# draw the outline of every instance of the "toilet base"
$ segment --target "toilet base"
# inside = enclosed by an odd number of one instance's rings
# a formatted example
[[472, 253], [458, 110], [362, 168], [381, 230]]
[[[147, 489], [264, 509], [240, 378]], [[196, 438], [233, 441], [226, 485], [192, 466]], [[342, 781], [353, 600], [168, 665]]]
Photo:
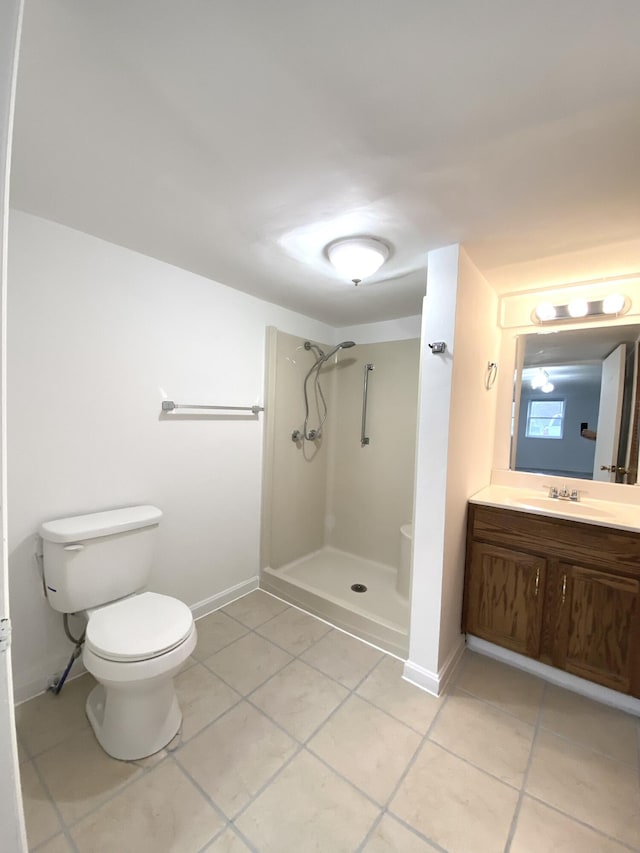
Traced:
[[157, 752], [169, 743], [179, 730], [182, 722], [182, 714], [178, 704], [172, 679], [165, 680], [149, 690], [134, 692], [130, 690], [121, 691], [113, 687], [106, 688], [101, 684], [96, 685], [87, 698], [86, 713], [98, 742], [109, 755], [120, 760], [134, 760], [146, 757]]
[[180, 728], [182, 717], [175, 690], [174, 678], [196, 646], [197, 632], [194, 624], [189, 634], [180, 645], [157, 657], [141, 661], [112, 661], [98, 657], [86, 644], [83, 653], [83, 661], [87, 669], [99, 682], [89, 695], [86, 704], [87, 716], [99, 743], [108, 754], [119, 760], [137, 760], [157, 752], [168, 744]]

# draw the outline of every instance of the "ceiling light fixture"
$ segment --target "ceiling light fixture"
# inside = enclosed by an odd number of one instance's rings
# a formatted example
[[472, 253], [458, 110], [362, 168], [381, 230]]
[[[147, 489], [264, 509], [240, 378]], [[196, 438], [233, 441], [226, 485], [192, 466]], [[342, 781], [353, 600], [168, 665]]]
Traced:
[[549, 375], [547, 371], [542, 368], [538, 368], [535, 372], [531, 380], [530, 385], [533, 390], [537, 390], [542, 388], [545, 384], [549, 383]]
[[373, 275], [389, 257], [389, 248], [383, 241], [372, 237], [354, 237], [336, 240], [326, 247], [326, 254], [332, 264], [340, 274], [349, 279], [357, 286], [364, 279]]
[[532, 313], [532, 320], [537, 324], [544, 324], [555, 322], [570, 321], [585, 318], [590, 319], [627, 313], [631, 306], [631, 301], [626, 296], [619, 294], [612, 294], [602, 299], [588, 301], [582, 298], [577, 298], [564, 305], [553, 305], [548, 302], [541, 302]]

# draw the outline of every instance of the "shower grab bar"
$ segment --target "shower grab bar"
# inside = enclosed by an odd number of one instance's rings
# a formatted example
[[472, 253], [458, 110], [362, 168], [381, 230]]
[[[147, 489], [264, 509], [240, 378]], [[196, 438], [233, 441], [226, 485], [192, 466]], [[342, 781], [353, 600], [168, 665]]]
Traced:
[[374, 365], [371, 363], [367, 363], [364, 365], [363, 388], [362, 424], [361, 427], [361, 446], [363, 447], [370, 444], [370, 439], [366, 434], [367, 399], [368, 397], [368, 380], [369, 372], [374, 369]]
[[162, 400], [162, 413], [170, 412], [176, 409], [193, 409], [206, 410], [229, 411], [250, 411], [255, 416], [265, 408], [257, 405], [249, 406], [220, 406], [210, 405], [188, 404], [178, 404], [170, 400]]

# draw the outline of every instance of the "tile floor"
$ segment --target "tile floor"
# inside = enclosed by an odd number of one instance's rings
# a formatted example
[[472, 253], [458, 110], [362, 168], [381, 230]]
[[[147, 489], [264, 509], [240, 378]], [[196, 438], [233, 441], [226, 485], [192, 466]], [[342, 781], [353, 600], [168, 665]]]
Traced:
[[115, 761], [99, 750], [84, 714], [84, 700], [93, 683], [88, 675], [67, 684], [59, 697], [43, 695], [17, 708], [22, 778], [30, 847], [42, 853], [154, 851], [226, 853], [348, 853], [424, 853], [434, 851], [537, 853], [640, 850], [639, 720], [559, 689], [493, 661], [468, 652], [447, 694], [437, 700], [400, 679], [401, 663], [258, 590], [198, 622], [199, 644], [176, 683], [185, 717], [181, 732], [163, 752], [133, 764]]

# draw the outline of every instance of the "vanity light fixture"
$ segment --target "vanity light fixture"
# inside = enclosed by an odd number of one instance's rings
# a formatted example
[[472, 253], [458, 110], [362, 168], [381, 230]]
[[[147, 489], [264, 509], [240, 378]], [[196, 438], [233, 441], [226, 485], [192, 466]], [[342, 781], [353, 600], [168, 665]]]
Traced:
[[544, 324], [554, 322], [570, 321], [585, 318], [589, 319], [623, 314], [627, 313], [631, 306], [631, 300], [621, 294], [611, 294], [603, 299], [588, 301], [582, 298], [577, 298], [564, 305], [553, 305], [548, 302], [541, 302], [532, 313], [532, 321], [537, 324]]
[[584, 299], [574, 299], [568, 304], [567, 308], [569, 315], [573, 318], [578, 318], [587, 316], [589, 309], [589, 303]]
[[539, 322], [546, 322], [554, 320], [556, 317], [556, 309], [550, 302], [542, 302], [535, 308], [535, 316]]
[[331, 243], [326, 248], [326, 254], [329, 260], [339, 273], [352, 281], [356, 286], [364, 279], [373, 275], [389, 257], [389, 246], [378, 238], [368, 237], [353, 237], [351, 238], [342, 238]]
[[602, 311], [606, 314], [617, 314], [622, 313], [625, 306], [626, 298], [621, 294], [611, 294], [602, 301]]

